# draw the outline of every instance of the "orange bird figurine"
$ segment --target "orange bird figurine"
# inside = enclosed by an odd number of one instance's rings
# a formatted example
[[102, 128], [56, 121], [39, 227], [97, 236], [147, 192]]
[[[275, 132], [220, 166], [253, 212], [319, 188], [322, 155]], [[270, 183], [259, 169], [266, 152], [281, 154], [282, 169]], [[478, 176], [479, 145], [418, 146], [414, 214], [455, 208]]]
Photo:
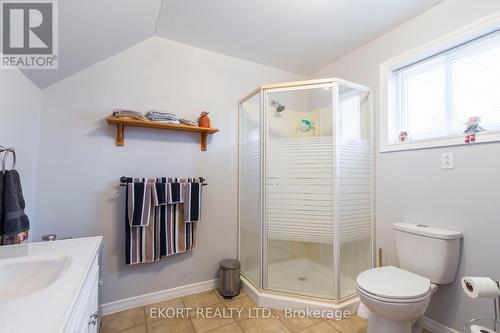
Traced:
[[205, 112], [201, 112], [200, 116], [198, 119], [198, 121], [199, 127], [210, 128], [211, 128], [211, 122], [208, 116], [209, 113], [204, 111]]

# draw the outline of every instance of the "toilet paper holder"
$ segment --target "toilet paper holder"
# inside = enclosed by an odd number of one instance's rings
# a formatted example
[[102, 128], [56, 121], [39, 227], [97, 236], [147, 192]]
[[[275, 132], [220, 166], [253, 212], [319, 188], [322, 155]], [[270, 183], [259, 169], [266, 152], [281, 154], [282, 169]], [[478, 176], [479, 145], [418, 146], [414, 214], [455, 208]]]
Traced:
[[[464, 333], [482, 333], [497, 332], [500, 328], [500, 320], [499, 322], [500, 314], [500, 294], [495, 298], [493, 299], [494, 311], [494, 319], [473, 319], [466, 323], [464, 327]], [[500, 284], [498, 280], [493, 280], [497, 285], [500, 291]], [[476, 326], [476, 328], [473, 332], [472, 327]], [[492, 327], [492, 330], [491, 330], [486, 327]], [[485, 328], [483, 329], [480, 328]]]
[[497, 332], [500, 328], [500, 323], [499, 321], [495, 321], [491, 319], [473, 319], [466, 324], [464, 330], [465, 333], [492, 333]]

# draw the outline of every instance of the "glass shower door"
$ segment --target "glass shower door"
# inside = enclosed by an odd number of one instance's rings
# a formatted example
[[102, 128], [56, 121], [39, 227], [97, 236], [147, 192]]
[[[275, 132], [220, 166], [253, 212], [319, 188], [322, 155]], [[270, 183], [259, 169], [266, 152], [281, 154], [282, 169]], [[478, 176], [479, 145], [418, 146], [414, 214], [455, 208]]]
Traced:
[[240, 113], [239, 164], [239, 256], [241, 263], [241, 271], [246, 278], [255, 285], [261, 287], [261, 247], [262, 249], [261, 236], [262, 215], [261, 206], [262, 198], [261, 194], [262, 190], [261, 185], [261, 145], [261, 95], [258, 93], [240, 104]]
[[264, 288], [270, 290], [324, 298], [335, 298], [337, 284], [334, 275], [333, 213], [334, 205], [334, 144], [332, 126], [332, 84], [316, 85], [270, 89], [265, 91], [265, 139], [264, 240]]
[[339, 298], [350, 296], [356, 292], [356, 277], [363, 271], [372, 267], [372, 222], [373, 213], [371, 124], [370, 101], [368, 92], [340, 83], [338, 87], [338, 97], [337, 112], [339, 119], [338, 123], [337, 136], [338, 186], [337, 190], [339, 194], [337, 224], [339, 232], [338, 238], [340, 246], [336, 249], [338, 253], [339, 274]]

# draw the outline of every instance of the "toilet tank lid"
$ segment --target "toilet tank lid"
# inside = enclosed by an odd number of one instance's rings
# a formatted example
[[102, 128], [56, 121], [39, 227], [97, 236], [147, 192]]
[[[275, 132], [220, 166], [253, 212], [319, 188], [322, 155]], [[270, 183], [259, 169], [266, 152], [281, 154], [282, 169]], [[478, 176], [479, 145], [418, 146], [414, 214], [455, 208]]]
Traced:
[[422, 224], [400, 223], [394, 223], [394, 229], [405, 232], [434, 238], [451, 240], [454, 239], [458, 239], [463, 237], [463, 234], [461, 232], [443, 229], [437, 228]]

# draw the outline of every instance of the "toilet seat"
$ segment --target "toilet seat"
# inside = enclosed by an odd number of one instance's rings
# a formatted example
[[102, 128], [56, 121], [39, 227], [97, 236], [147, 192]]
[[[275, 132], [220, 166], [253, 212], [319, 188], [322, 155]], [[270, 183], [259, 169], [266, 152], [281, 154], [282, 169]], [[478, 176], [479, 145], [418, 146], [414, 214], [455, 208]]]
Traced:
[[357, 291], [361, 294], [367, 297], [376, 301], [385, 302], [383, 303], [400, 304], [412, 304], [412, 303], [416, 304], [431, 298], [431, 293], [429, 293], [423, 296], [418, 298], [398, 299], [386, 298], [378, 296], [374, 294], [369, 293], [363, 290], [358, 286]]
[[380, 301], [394, 303], [410, 303], [419, 302], [431, 297], [431, 284], [430, 280], [413, 273], [391, 266], [385, 266], [371, 269], [363, 272], [358, 276], [357, 280], [358, 290], [366, 296]]

